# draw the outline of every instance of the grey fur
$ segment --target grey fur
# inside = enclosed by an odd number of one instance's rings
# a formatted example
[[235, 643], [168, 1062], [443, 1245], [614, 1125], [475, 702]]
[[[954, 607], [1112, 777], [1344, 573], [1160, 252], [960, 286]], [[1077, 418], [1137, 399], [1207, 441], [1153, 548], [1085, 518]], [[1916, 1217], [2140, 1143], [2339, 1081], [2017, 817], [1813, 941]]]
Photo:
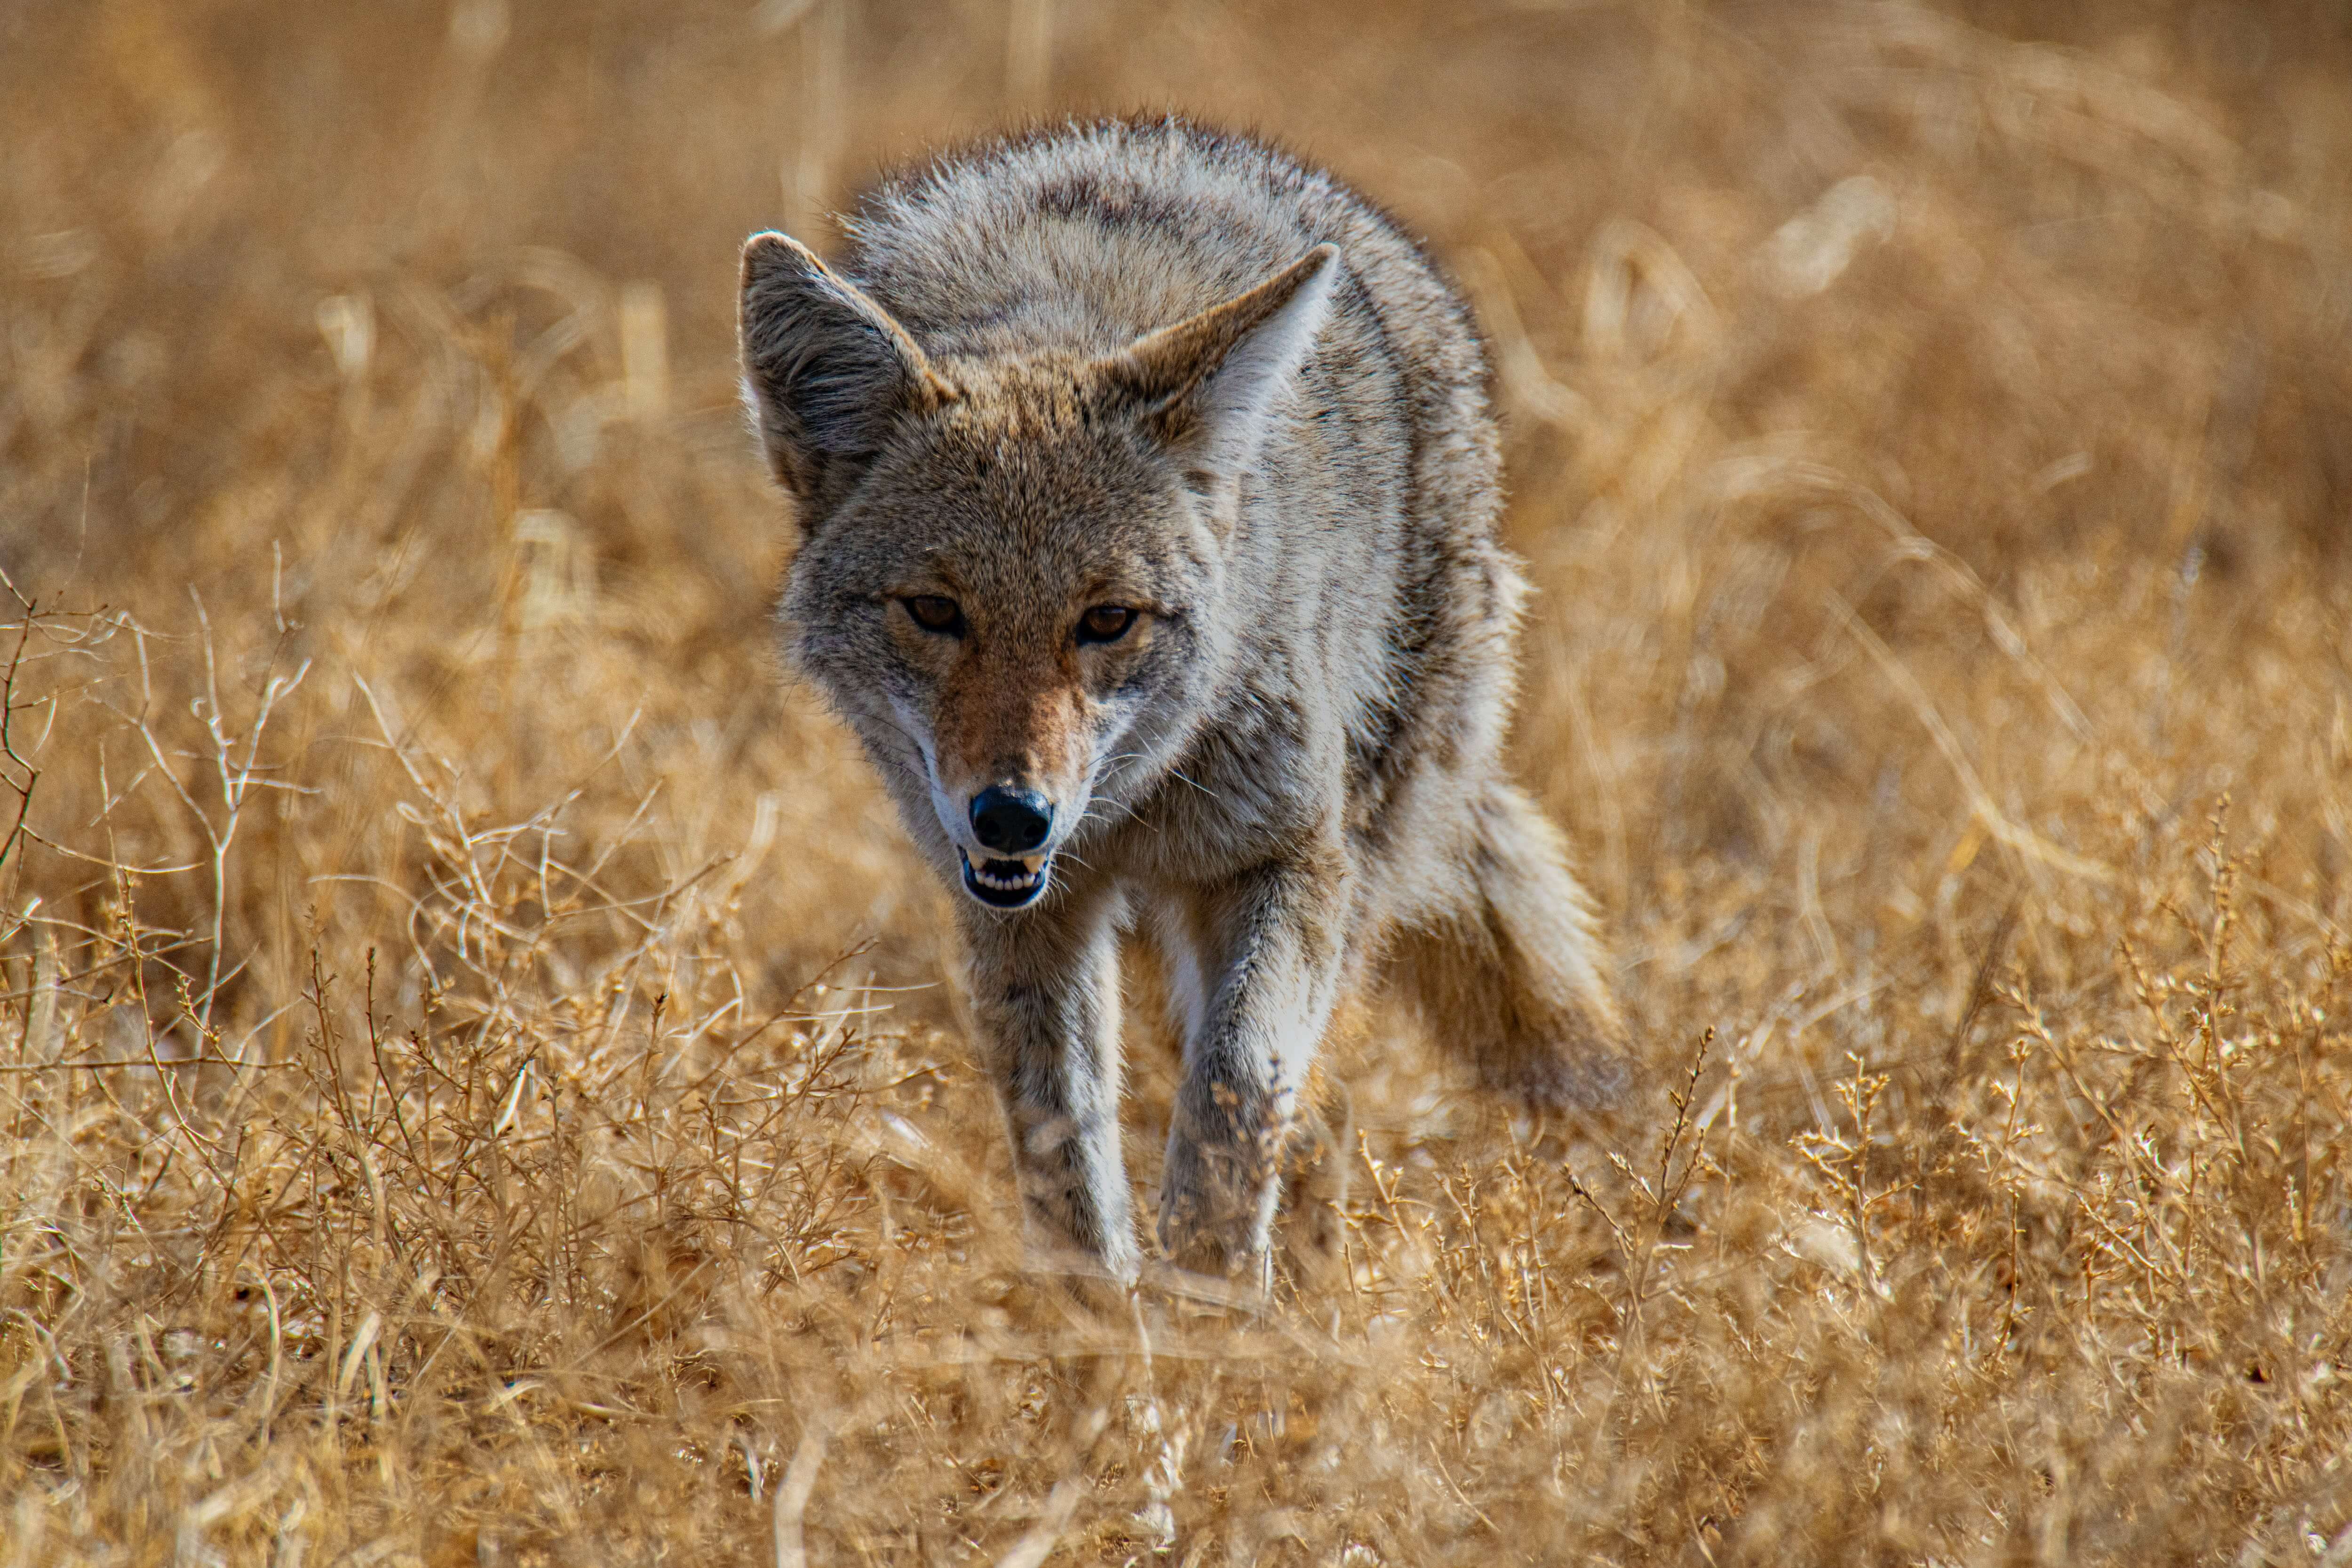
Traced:
[[[1335, 181], [1261, 145], [1176, 122], [1102, 122], [972, 150], [886, 183], [863, 205], [837, 273], [780, 235], [746, 245], [742, 326], [748, 404], [805, 533], [782, 596], [789, 650], [857, 732], [925, 857], [974, 896], [958, 900], [982, 1048], [1001, 1084], [1034, 1234], [1131, 1279], [1139, 1263], [1118, 1143], [1118, 932], [1146, 926], [1166, 951], [1186, 1053], [1160, 1205], [1162, 1246], [1191, 1267], [1263, 1268], [1286, 1150], [1306, 1138], [1307, 1072], [1341, 998], [1393, 980], [1487, 1081], [1546, 1105], [1597, 1103], [1622, 1079], [1619, 1019], [1561, 838], [1502, 773], [1523, 579], [1496, 534], [1502, 490], [1484, 355], [1465, 306], [1397, 226]], [[995, 858], [974, 837], [971, 802], [991, 785], [1033, 790], [1055, 807], [1043, 872]], [[989, 907], [965, 865], [1042, 891], [1018, 910]], [[1085, 642], [1088, 608], [1138, 612], [1117, 640]]]

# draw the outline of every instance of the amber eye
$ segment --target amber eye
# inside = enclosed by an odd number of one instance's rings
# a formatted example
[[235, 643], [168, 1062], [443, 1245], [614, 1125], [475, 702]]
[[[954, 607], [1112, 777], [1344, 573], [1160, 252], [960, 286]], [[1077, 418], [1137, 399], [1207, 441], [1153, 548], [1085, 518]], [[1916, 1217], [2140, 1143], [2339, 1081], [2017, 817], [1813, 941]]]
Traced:
[[960, 607], [954, 600], [941, 595], [915, 595], [900, 600], [909, 616], [918, 625], [929, 631], [960, 635], [964, 623]]
[[1130, 607], [1117, 605], [1097, 605], [1086, 611], [1078, 623], [1077, 640], [1082, 643], [1110, 643], [1119, 639], [1131, 628], [1138, 613]]

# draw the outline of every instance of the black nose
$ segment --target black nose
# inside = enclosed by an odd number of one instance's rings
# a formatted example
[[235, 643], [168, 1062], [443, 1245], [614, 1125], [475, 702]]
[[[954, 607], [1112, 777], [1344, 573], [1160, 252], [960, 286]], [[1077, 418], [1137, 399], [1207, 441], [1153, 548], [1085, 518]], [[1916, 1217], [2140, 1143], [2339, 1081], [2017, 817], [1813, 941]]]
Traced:
[[1026, 855], [1045, 841], [1051, 828], [1052, 806], [1041, 795], [1029, 790], [993, 786], [981, 792], [971, 802], [971, 817], [976, 837], [984, 847], [1009, 855]]

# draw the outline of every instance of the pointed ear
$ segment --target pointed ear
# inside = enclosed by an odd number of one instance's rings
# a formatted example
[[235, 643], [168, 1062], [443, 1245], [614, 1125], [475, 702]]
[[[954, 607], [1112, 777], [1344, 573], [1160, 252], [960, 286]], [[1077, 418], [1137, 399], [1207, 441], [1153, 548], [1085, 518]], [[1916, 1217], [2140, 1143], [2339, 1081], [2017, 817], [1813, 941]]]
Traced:
[[745, 399], [775, 477], [798, 500], [823, 503], [874, 454], [896, 415], [952, 400], [953, 389], [932, 371], [917, 343], [877, 302], [831, 271], [806, 247], [772, 231], [751, 236], [742, 251], [740, 337]]
[[1139, 405], [1142, 422], [1215, 487], [1235, 484], [1258, 454], [1276, 398], [1297, 377], [1327, 316], [1330, 294], [1339, 272], [1338, 248], [1327, 242], [1246, 292], [1186, 321], [1150, 333], [1100, 364], [1105, 382]]

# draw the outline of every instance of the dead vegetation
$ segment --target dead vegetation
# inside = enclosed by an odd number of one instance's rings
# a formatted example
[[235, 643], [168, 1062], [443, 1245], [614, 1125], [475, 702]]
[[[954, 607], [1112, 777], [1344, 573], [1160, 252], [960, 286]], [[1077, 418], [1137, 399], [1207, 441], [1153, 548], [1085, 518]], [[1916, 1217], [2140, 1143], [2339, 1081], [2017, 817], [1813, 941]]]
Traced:
[[[2335, 6], [1475, 6], [1061, 3], [295, 6], [125, 0], [0, 16], [0, 1563], [2352, 1563], [2352, 33]], [[1633, 1115], [1567, 1146], [1425, 1072], [1414, 1042], [1377, 1037], [1361, 1063], [1345, 1269], [1253, 1316], [1161, 1289], [1105, 1310], [1021, 1276], [993, 1113], [967, 1061], [928, 885], [835, 728], [769, 667], [762, 601], [786, 539], [730, 405], [733, 245], [779, 218], [804, 231], [875, 163], [1019, 115], [1170, 103], [1283, 135], [1396, 205], [1478, 297], [1513, 422], [1516, 537], [1539, 582], [1517, 753], [1602, 891], [1656, 1089]], [[1137, 1026], [1136, 1151], [1165, 1113], [1165, 1042]]]

